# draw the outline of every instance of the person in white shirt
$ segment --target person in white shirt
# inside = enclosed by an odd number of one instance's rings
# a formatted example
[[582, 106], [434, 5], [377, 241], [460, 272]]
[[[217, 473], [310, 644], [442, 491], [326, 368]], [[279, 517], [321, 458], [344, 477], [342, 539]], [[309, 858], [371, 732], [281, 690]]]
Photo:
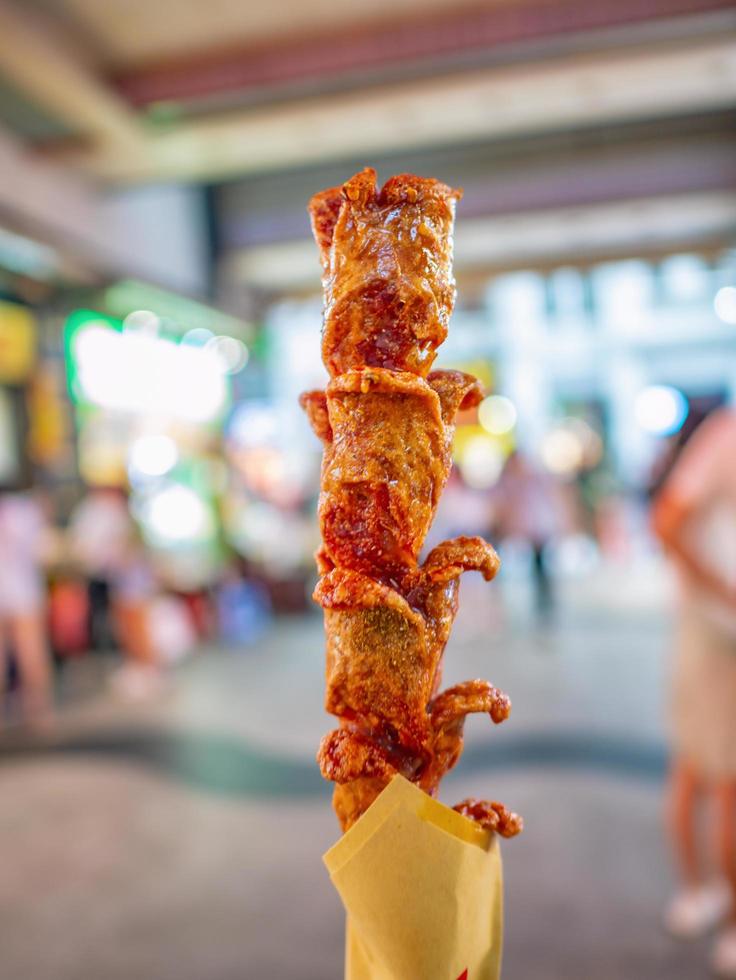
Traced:
[[6, 656], [9, 646], [15, 654], [21, 685], [22, 701], [27, 719], [34, 723], [43, 723], [49, 720], [51, 707], [51, 660], [47, 641], [45, 617], [45, 588], [41, 567], [42, 552], [45, 523], [42, 510], [30, 495], [5, 490], [0, 492], [0, 692], [4, 684], [7, 670]]
[[[686, 444], [654, 504], [654, 527], [677, 569], [679, 588], [677, 615], [678, 642], [673, 681], [673, 759], [670, 784], [670, 825], [684, 886], [666, 911], [666, 925], [678, 936], [696, 936], [726, 918], [727, 924], [714, 947], [713, 966], [719, 976], [736, 978], [736, 410], [721, 409], [706, 419]], [[711, 795], [716, 807], [709, 837], [718, 858], [723, 882], [709, 882], [704, 876], [704, 860], [697, 831], [697, 805], [705, 794]]]

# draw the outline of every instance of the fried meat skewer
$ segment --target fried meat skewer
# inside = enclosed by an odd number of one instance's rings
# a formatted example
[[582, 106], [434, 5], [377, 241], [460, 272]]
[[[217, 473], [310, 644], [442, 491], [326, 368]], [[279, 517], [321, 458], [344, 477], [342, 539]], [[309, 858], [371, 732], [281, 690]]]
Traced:
[[498, 833], [505, 838], [511, 838], [522, 832], [524, 824], [523, 819], [516, 813], [507, 809], [502, 803], [485, 801], [469, 798], [454, 806], [453, 809], [476, 822], [481, 826]]
[[[491, 579], [500, 565], [493, 549], [480, 539], [461, 538], [441, 545], [431, 552], [424, 566], [408, 574], [410, 602], [399, 590], [351, 569], [335, 568], [320, 579], [313, 597], [324, 608], [327, 639], [325, 710], [349, 721], [360, 719], [363, 729], [383, 738], [389, 730], [398, 745], [414, 753], [427, 752], [431, 730], [429, 710], [445, 646], [457, 608], [457, 583], [462, 570], [475, 568]], [[466, 550], [462, 565], [455, 560], [460, 549]], [[440, 564], [444, 555], [450, 556], [450, 564], [442, 568]]]
[[[487, 713], [496, 725], [509, 717], [510, 701], [507, 696], [485, 681], [475, 680], [450, 688], [437, 698], [431, 707], [430, 716], [432, 750], [428, 758], [421, 759], [406, 752], [399, 752], [388, 743], [349, 726], [335, 730], [323, 738], [317, 756], [323, 776], [336, 783], [334, 798], [335, 807], [344, 829], [348, 829], [393, 777], [399, 773], [412, 780], [431, 795], [436, 795], [440, 780], [455, 764], [461, 754], [464, 722], [469, 713]], [[510, 837], [520, 832], [524, 822], [515, 814], [510, 814], [501, 804], [484, 801], [466, 800], [455, 808], [483, 825]]]
[[338, 188], [332, 188], [318, 194], [309, 202], [312, 225], [322, 261], [325, 302], [322, 351], [325, 364], [333, 377], [355, 367], [374, 366], [426, 375], [431, 367], [437, 347], [445, 340], [455, 297], [455, 283], [452, 274], [452, 229], [456, 203], [461, 193], [437, 181], [404, 174], [393, 177], [379, 191], [374, 170], [368, 167]]
[[[335, 783], [334, 806], [344, 830], [353, 824], [396, 773], [405, 776], [433, 796], [462, 751], [464, 722], [468, 713], [485, 712], [498, 724], [510, 711], [509, 699], [486, 681], [470, 681], [439, 694], [443, 653], [457, 609], [458, 583], [463, 570], [478, 570], [490, 581], [500, 565], [493, 549], [479, 538], [458, 538], [435, 547], [421, 566], [418, 559], [451, 467], [451, 449], [457, 412], [476, 407], [484, 395], [475, 377], [456, 371], [430, 371], [438, 347], [445, 338], [456, 291], [452, 271], [452, 228], [459, 192], [441, 183], [409, 175], [394, 176], [379, 190], [373, 169], [365, 169], [338, 188], [329, 189], [313, 197], [309, 209], [322, 264], [325, 299], [322, 354], [331, 379], [325, 391], [306, 392], [299, 400], [324, 448], [319, 514], [323, 543], [316, 557], [321, 576], [313, 597], [323, 608], [327, 638], [326, 709], [339, 718], [340, 727], [323, 738], [317, 758], [324, 776]], [[466, 800], [458, 806], [463, 814], [503, 834], [518, 832], [521, 821], [498, 804]]]
[[300, 399], [313, 427], [325, 446], [319, 512], [324, 552], [334, 565], [341, 565], [383, 578], [394, 576], [416, 563], [452, 465], [451, 450], [456, 412], [477, 405], [482, 396], [476, 378], [458, 371], [434, 372], [426, 381], [408, 373], [371, 368], [351, 371], [332, 380], [324, 392], [308, 392]]
[[403, 584], [410, 602], [399, 591], [359, 573], [337, 567], [321, 578], [314, 595], [325, 611], [327, 642], [327, 679], [326, 710], [342, 719], [344, 726], [323, 740], [318, 757], [324, 776], [336, 782], [335, 805], [345, 830], [398, 771], [435, 795], [442, 775], [453, 766], [461, 754], [464, 717], [471, 712], [487, 712], [496, 724], [507, 718], [510, 709], [510, 699], [484, 681], [467, 682], [432, 699], [440, 678], [442, 656], [457, 609], [458, 578], [464, 570], [477, 570], [490, 580], [500, 566], [496, 552], [480, 538], [460, 538], [437, 545], [420, 568], [407, 573]]

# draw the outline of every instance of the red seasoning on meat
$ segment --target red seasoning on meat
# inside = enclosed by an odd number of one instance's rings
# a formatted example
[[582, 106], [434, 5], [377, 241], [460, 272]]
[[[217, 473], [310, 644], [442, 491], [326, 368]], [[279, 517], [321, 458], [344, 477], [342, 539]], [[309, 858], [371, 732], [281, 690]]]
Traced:
[[[335, 783], [334, 807], [343, 829], [349, 829], [397, 773], [434, 796], [444, 774], [456, 764], [462, 751], [464, 720], [469, 713], [486, 713], [496, 725], [509, 716], [510, 699], [485, 680], [468, 681], [440, 693], [443, 653], [457, 609], [461, 572], [475, 569], [490, 581], [500, 566], [494, 549], [478, 537], [461, 537], [438, 545], [420, 565], [419, 556], [450, 470], [456, 413], [477, 405], [483, 396], [478, 380], [459, 371], [430, 371], [439, 345], [445, 340], [456, 293], [451, 264], [454, 211], [460, 192], [434, 180], [408, 175], [393, 176], [379, 191], [374, 170], [366, 169], [341, 186], [316, 194], [309, 208], [322, 263], [325, 298], [322, 356], [331, 378], [326, 390], [305, 393], [300, 401], [324, 447], [319, 515], [323, 544], [316, 558], [321, 576], [313, 597], [324, 609], [326, 636], [326, 709], [339, 719], [339, 727], [323, 739], [317, 756], [324, 777]], [[498, 803], [465, 799], [456, 810], [507, 838], [521, 831], [522, 820]]]

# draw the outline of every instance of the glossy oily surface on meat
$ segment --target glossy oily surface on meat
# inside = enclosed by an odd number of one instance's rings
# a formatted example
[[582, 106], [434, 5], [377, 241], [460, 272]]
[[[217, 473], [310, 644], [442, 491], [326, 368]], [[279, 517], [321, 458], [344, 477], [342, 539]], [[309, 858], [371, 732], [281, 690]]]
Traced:
[[[474, 409], [484, 396], [477, 379], [460, 371], [429, 371], [438, 345], [444, 340], [454, 300], [452, 272], [452, 225], [458, 192], [436, 181], [408, 175], [393, 177], [378, 191], [375, 172], [369, 169], [313, 198], [309, 209], [322, 264], [325, 299], [322, 354], [331, 379], [325, 391], [306, 392], [299, 400], [323, 448], [319, 518], [323, 544], [316, 557], [321, 577], [313, 595], [324, 611], [326, 639], [326, 710], [338, 718], [339, 726], [322, 739], [317, 757], [323, 776], [335, 784], [333, 806], [343, 829], [350, 828], [394, 776], [400, 774], [434, 796], [444, 774], [456, 764], [462, 752], [464, 721], [469, 713], [486, 713], [495, 725], [509, 717], [510, 699], [487, 681], [473, 680], [439, 693], [444, 651], [458, 607], [459, 579], [464, 571], [477, 570], [489, 581], [500, 565], [494, 549], [480, 538], [459, 537], [439, 544], [420, 565], [420, 554], [452, 465], [452, 446], [457, 414]], [[464, 801], [459, 812], [509, 837], [522, 828], [520, 819], [496, 802]]]
[[426, 375], [431, 367], [437, 347], [445, 340], [455, 297], [455, 285], [452, 273], [452, 231], [456, 202], [461, 193], [437, 181], [409, 175], [394, 176], [379, 191], [374, 170], [368, 168], [340, 187], [317, 194], [310, 205], [313, 228], [322, 259], [325, 300], [322, 352], [326, 366], [333, 376], [357, 367], [374, 366]]
[[476, 405], [482, 395], [476, 378], [458, 371], [435, 371], [425, 380], [405, 372], [392, 372], [385, 369], [353, 370], [331, 381], [326, 392], [312, 391], [300, 399], [314, 430], [325, 446], [319, 512], [325, 559], [386, 579], [400, 572], [416, 560], [429, 529], [452, 464], [451, 451], [456, 413]]

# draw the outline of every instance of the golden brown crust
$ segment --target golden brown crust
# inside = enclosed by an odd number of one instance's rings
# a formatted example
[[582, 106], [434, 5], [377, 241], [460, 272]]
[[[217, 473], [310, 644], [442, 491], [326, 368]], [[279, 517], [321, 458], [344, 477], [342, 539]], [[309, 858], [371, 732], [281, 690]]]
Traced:
[[[327, 643], [326, 658], [326, 710], [350, 723], [353, 731], [381, 742], [383, 758], [392, 746], [406, 762], [406, 753], [411, 754], [411, 771], [425, 771], [421, 784], [430, 792], [436, 791], [441, 777], [456, 762], [462, 748], [463, 723], [466, 713], [485, 711], [497, 722], [507, 715], [511, 704], [502, 693], [483, 681], [467, 682], [431, 700], [440, 681], [442, 656], [457, 608], [457, 581], [463, 570], [476, 569], [490, 577], [499, 565], [493, 548], [479, 538], [458, 538], [436, 547], [423, 567], [408, 573], [398, 587], [407, 589], [406, 594], [354, 570], [338, 567], [321, 577], [313, 596], [324, 607]], [[375, 779], [376, 771], [365, 774]]]
[[445, 582], [456, 578], [464, 571], [480, 571], [486, 581], [492, 580], [500, 567], [500, 559], [491, 545], [481, 538], [461, 536], [441, 543], [430, 552], [423, 566], [423, 575], [433, 583]]
[[424, 624], [420, 614], [410, 607], [406, 599], [398, 592], [390, 587], [354, 570], [341, 567], [332, 569], [320, 579], [312, 596], [324, 609], [347, 610], [381, 608], [391, 610], [410, 621], [418, 628]]
[[458, 411], [465, 411], [475, 407], [483, 400], [484, 394], [483, 388], [479, 380], [473, 376], [459, 371], [445, 370], [431, 371], [427, 377], [427, 382], [439, 397], [443, 421], [448, 426], [453, 425]]
[[302, 393], [299, 398], [299, 404], [305, 412], [315, 435], [325, 444], [332, 442], [332, 431], [329, 418], [325, 391], [316, 390]]
[[469, 798], [457, 804], [453, 809], [484, 827], [498, 833], [505, 838], [510, 838], [519, 834], [523, 829], [524, 825], [522, 817], [497, 802], [480, 800]]
[[321, 741], [317, 757], [322, 774], [325, 778], [339, 784], [355, 781], [360, 778], [374, 779], [386, 783], [399, 771], [390, 761], [387, 754], [373, 738], [343, 728], [335, 730], [324, 737]]
[[[441, 779], [456, 763], [462, 751], [464, 722], [468, 713], [487, 713], [496, 725], [509, 717], [511, 704], [507, 696], [486, 681], [476, 680], [457, 685], [442, 693], [430, 704], [428, 720], [428, 742], [421, 746], [403, 745], [391, 735], [391, 727], [365, 732], [351, 723], [324, 736], [317, 756], [323, 776], [339, 785], [341, 792], [335, 794], [335, 808], [344, 830], [348, 829], [395, 775], [400, 774], [415, 782], [431, 796], [437, 793]], [[522, 831], [523, 821], [500, 804], [466, 800], [454, 809], [508, 838]], [[357, 714], [357, 724], [365, 724], [365, 717]]]
[[436, 348], [444, 341], [455, 298], [455, 284], [452, 275], [452, 233], [455, 205], [461, 193], [437, 181], [408, 175], [393, 176], [379, 192], [374, 169], [367, 168], [343, 184], [339, 206], [335, 187], [313, 197], [309, 209], [324, 271], [325, 304], [322, 351], [325, 363], [332, 375], [367, 365], [427, 375], [435, 356]]
[[465, 718], [472, 713], [487, 713], [495, 725], [509, 718], [511, 707], [510, 699], [502, 692], [483, 679], [465, 682], [448, 689], [437, 696], [429, 708], [433, 738], [431, 761], [422, 773], [421, 784], [426, 791], [434, 794], [437, 790], [441, 779], [457, 762], [462, 752]]
[[[323, 739], [317, 756], [323, 776], [335, 783], [333, 805], [344, 830], [351, 826], [398, 773], [433, 795], [462, 752], [464, 721], [469, 712], [486, 712], [495, 724], [505, 720], [511, 708], [508, 698], [486, 681], [470, 681], [438, 694], [444, 650], [457, 609], [459, 578], [464, 571], [477, 570], [489, 581], [500, 567], [497, 553], [480, 538], [459, 537], [435, 547], [421, 566], [417, 562], [450, 469], [456, 414], [478, 405], [484, 394], [476, 378], [458, 371], [429, 371], [438, 345], [444, 340], [455, 296], [451, 267], [454, 208], [460, 193], [437, 181], [406, 174], [394, 176], [379, 191], [374, 170], [367, 168], [340, 186], [315, 195], [309, 208], [323, 268], [325, 303], [322, 352], [331, 379], [325, 391], [307, 392], [300, 401], [324, 447], [319, 513], [323, 544], [315, 557], [321, 577], [313, 596], [324, 608], [327, 641], [326, 709], [338, 717], [341, 726]], [[520, 829], [521, 820], [498, 804], [467, 800], [457, 806], [460, 812], [508, 837]]]
[[432, 520], [451, 463], [438, 395], [423, 381], [409, 373], [396, 374], [380, 368], [349, 372], [333, 380], [327, 388], [327, 406], [333, 437], [324, 454], [319, 514], [324, 546], [333, 562], [376, 574], [391, 574], [415, 561]]
[[342, 187], [333, 187], [320, 192], [311, 198], [308, 209], [310, 216], [313, 235], [318, 246], [322, 264], [325, 272], [329, 263], [329, 253], [335, 228], [343, 200]]
[[480, 571], [487, 580], [493, 577], [501, 563], [493, 548], [480, 537], [460, 537], [442, 543], [432, 550], [422, 566], [405, 574], [402, 587], [409, 603], [414, 607], [421, 609], [427, 625], [427, 643], [431, 650], [432, 674], [432, 695], [436, 694], [441, 682], [443, 654], [457, 610], [460, 577], [463, 571]]
[[429, 720], [425, 708], [431, 694], [432, 667], [425, 635], [426, 625], [420, 613], [412, 609], [398, 592], [357, 572], [338, 567], [319, 581], [314, 597], [324, 607], [327, 642], [326, 661], [326, 710], [342, 718], [359, 720], [363, 729], [381, 737], [390, 731], [398, 743], [422, 754], [429, 739]]
[[353, 781], [341, 784], [336, 783], [333, 794], [333, 808], [343, 831], [347, 831], [369, 807], [387, 785], [388, 780], [371, 777], [361, 777]]
[[476, 398], [480, 389], [475, 378], [457, 371], [434, 372], [427, 381], [406, 372], [393, 372], [379, 367], [348, 371], [331, 381], [322, 399], [321, 392], [308, 392], [301, 401], [317, 434], [325, 445], [319, 513], [325, 553], [334, 564], [343, 564], [377, 576], [395, 576], [416, 563], [452, 465], [451, 453], [455, 415], [463, 404]]

